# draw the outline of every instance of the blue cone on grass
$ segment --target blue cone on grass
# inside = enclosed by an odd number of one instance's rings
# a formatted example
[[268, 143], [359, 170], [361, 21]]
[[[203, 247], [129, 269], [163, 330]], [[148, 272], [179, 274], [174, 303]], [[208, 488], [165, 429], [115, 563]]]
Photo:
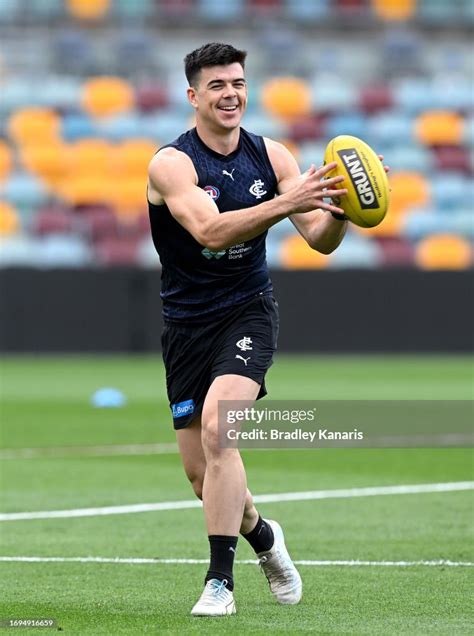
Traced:
[[105, 387], [97, 390], [91, 397], [91, 404], [96, 408], [119, 408], [124, 406], [127, 401], [125, 395], [118, 389], [110, 387]]

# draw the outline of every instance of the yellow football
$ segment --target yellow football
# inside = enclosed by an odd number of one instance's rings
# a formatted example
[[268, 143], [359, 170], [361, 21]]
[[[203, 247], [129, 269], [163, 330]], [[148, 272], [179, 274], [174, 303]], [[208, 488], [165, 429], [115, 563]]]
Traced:
[[385, 218], [389, 203], [389, 188], [387, 176], [381, 161], [369, 145], [357, 137], [346, 135], [336, 137], [330, 141], [326, 149], [324, 159], [325, 164], [336, 162], [337, 167], [326, 175], [326, 179], [340, 174], [346, 179], [335, 187], [347, 188], [348, 194], [332, 201], [339, 207], [342, 208], [350, 221], [359, 226], [367, 228], [376, 226]]

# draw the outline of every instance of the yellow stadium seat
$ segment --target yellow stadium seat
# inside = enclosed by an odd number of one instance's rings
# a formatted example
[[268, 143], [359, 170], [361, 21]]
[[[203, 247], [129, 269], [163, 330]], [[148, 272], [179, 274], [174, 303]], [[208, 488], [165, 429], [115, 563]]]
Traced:
[[86, 20], [96, 20], [102, 18], [108, 11], [110, 7], [110, 0], [68, 0], [66, 2], [68, 11], [73, 17]]
[[82, 106], [92, 117], [103, 117], [130, 110], [133, 106], [134, 102], [134, 95], [132, 87], [124, 80], [117, 77], [109, 77], [104, 76], [90, 79], [83, 85], [82, 100]]
[[63, 199], [72, 205], [91, 205], [108, 203], [111, 197], [112, 184], [106, 179], [99, 176], [87, 175], [80, 175], [78, 176], [72, 176], [62, 182], [59, 192]]
[[118, 180], [113, 183], [113, 188], [111, 191], [109, 201], [120, 214], [125, 215], [135, 215], [137, 209], [142, 209], [146, 201], [146, 172], [145, 174], [132, 176]]
[[100, 139], [85, 139], [76, 142], [70, 146], [70, 156], [69, 165], [71, 173], [76, 175], [105, 176], [110, 173], [113, 160], [113, 146], [104, 140]]
[[0, 183], [7, 177], [11, 170], [13, 162], [12, 152], [8, 144], [4, 141], [0, 139]]
[[372, 7], [376, 16], [384, 20], [391, 21], [397, 21], [408, 20], [414, 16], [416, 9], [416, 0], [372, 0]]
[[134, 175], [139, 176], [143, 179], [146, 179], [147, 169], [150, 162], [157, 149], [156, 143], [143, 139], [129, 139], [115, 147], [112, 162], [113, 172], [118, 175]]
[[289, 120], [308, 115], [311, 111], [311, 91], [309, 86], [304, 80], [292, 77], [282, 77], [269, 80], [263, 86], [261, 97], [262, 105], [270, 114], [283, 119]]
[[330, 258], [310, 248], [304, 239], [298, 235], [292, 235], [285, 239], [281, 248], [281, 261], [284, 268], [291, 269], [321, 269], [326, 267]]
[[431, 191], [430, 184], [424, 175], [420, 173], [407, 171], [390, 174], [389, 179], [391, 191], [390, 196], [390, 211], [395, 211], [395, 213], [406, 211], [409, 207], [423, 207], [429, 204], [431, 199]]
[[352, 224], [351, 229], [361, 235], [366, 236], [373, 236], [386, 237], [399, 236], [402, 224], [405, 209], [397, 208], [391, 204], [384, 219], [380, 224], [372, 228], [362, 228]]
[[14, 234], [17, 232], [20, 226], [18, 215], [13, 206], [6, 202], [0, 201], [0, 236], [6, 236]]
[[60, 118], [54, 111], [46, 108], [33, 107], [18, 110], [11, 115], [8, 124], [8, 132], [12, 139], [19, 144], [47, 144], [60, 139]]
[[40, 144], [22, 146], [20, 152], [22, 163], [27, 169], [39, 176], [51, 186], [57, 184], [67, 175], [69, 166], [69, 157], [68, 146], [61, 142], [57, 142], [45, 145]]
[[428, 270], [458, 270], [468, 268], [472, 262], [472, 251], [470, 243], [465, 239], [459, 236], [453, 235], [436, 235], [425, 238], [417, 245], [415, 255], [415, 261], [420, 268]]
[[458, 145], [462, 143], [465, 123], [463, 117], [454, 112], [444, 111], [429, 111], [420, 115], [415, 122], [415, 135], [418, 141], [426, 145]]

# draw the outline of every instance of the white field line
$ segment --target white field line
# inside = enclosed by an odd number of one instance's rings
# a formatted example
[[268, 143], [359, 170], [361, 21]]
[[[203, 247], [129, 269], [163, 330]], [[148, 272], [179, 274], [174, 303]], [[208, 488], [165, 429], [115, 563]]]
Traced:
[[99, 457], [133, 455], [177, 454], [179, 451], [176, 443], [158, 443], [154, 444], [138, 444], [116, 445], [82, 446], [19, 448], [12, 448], [0, 449], [0, 460], [6, 460], [50, 458], [87, 457]]
[[[161, 559], [149, 558], [71, 557], [0, 556], [0, 562], [48, 563], [89, 563], [145, 565], [150, 564], [180, 564], [192, 565], [196, 564], [203, 565], [209, 563], [209, 559], [201, 559], [165, 558]], [[474, 562], [463, 562], [442, 560], [397, 561], [373, 561], [351, 560], [295, 560], [294, 564], [302, 566], [316, 566], [323, 567], [332, 566], [349, 567], [370, 566], [393, 567], [408, 567], [423, 566], [434, 567], [438, 566], [449, 567], [474, 567]], [[258, 565], [258, 560], [236, 560], [236, 564], [249, 565]]]
[[[313, 491], [293, 492], [259, 495], [253, 497], [255, 503], [278, 503], [288, 501], [299, 501], [378, 496], [465, 491], [474, 489], [474, 481], [388, 486]], [[60, 510], [4, 513], [0, 514], [0, 521], [10, 521], [64, 518], [102, 516], [120, 514], [127, 514], [199, 508], [203, 505], [200, 500], [188, 500], [101, 507]]]
[[[165, 443], [121, 444], [112, 445], [48, 447], [4, 448], [0, 450], [0, 460], [60, 459], [73, 458], [158, 455], [179, 453], [177, 443]], [[437, 447], [469, 447], [474, 445], [473, 432], [465, 433], [418, 435], [383, 436], [372, 436], [368, 445], [364, 444], [360, 448], [414, 448]], [[320, 450], [315, 447], [299, 447], [295, 448], [274, 446], [262, 448], [242, 448], [243, 451], [279, 451]], [[338, 447], [352, 447], [352, 443], [339, 442]]]

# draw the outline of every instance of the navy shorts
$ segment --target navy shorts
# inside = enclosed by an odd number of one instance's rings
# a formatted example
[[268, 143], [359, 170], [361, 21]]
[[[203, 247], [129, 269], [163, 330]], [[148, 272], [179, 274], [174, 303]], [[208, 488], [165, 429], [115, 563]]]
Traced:
[[185, 427], [201, 414], [205, 398], [211, 384], [216, 377], [227, 374], [235, 374], [251, 378], [261, 385], [257, 400], [267, 394], [264, 381], [265, 375], [272, 363], [273, 354], [276, 350], [279, 326], [278, 304], [271, 295], [260, 295], [236, 307], [222, 318], [207, 324], [192, 325], [166, 322], [162, 336], [163, 359], [166, 371], [167, 391], [175, 429], [180, 429]]

